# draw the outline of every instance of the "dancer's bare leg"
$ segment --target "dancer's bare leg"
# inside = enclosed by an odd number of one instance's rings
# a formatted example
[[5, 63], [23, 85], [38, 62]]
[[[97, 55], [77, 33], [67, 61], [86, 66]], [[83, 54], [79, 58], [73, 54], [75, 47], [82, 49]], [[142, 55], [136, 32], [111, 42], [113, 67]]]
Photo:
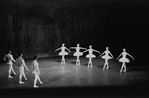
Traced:
[[11, 75], [11, 67], [12, 67], [10, 63], [9, 65], [8, 76], [8, 78], [13, 78]]
[[106, 65], [107, 65], [106, 69], [109, 69], [108, 60], [106, 60]]
[[39, 74], [35, 73], [34, 85], [34, 89], [35, 88], [39, 87], [36, 85], [38, 77], [38, 75]]
[[126, 64], [124, 62], [124, 68], [123, 72], [126, 72]]
[[120, 71], [121, 74], [123, 71], [124, 65], [124, 61], [123, 63]]
[[12, 63], [11, 65], [11, 69], [14, 74], [17, 75], [14, 70], [12, 66]]
[[80, 65], [80, 63], [79, 56], [78, 56], [76, 61], [76, 65]]
[[38, 81], [41, 83], [39, 84], [43, 84], [39, 76], [38, 74]]

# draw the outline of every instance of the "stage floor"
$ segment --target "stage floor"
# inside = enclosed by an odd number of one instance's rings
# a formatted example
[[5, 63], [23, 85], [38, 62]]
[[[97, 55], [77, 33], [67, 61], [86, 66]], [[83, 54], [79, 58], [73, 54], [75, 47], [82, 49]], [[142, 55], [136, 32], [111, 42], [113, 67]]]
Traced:
[[[60, 65], [61, 59], [61, 57], [50, 57], [48, 58], [39, 58], [38, 60], [41, 73], [40, 77], [42, 82], [43, 82], [43, 85], [40, 85], [37, 81], [37, 85], [41, 88], [46, 88], [65, 87], [85, 87], [108, 86], [116, 86], [135, 85], [140, 85], [145, 83], [149, 80], [148, 76], [149, 78], [148, 68], [144, 66], [138, 65], [135, 66], [134, 63], [131, 63], [127, 64], [127, 72], [125, 73], [119, 73], [121, 67], [121, 63], [114, 59], [113, 60], [109, 60], [109, 63], [110, 69], [107, 69], [103, 70], [102, 68], [104, 64], [104, 60], [100, 58], [97, 58], [93, 59], [93, 67], [87, 67], [88, 59], [83, 57], [80, 58], [81, 62], [81, 66], [76, 66], [75, 64], [76, 58], [74, 57], [66, 57], [66, 64], [62, 66]], [[28, 66], [29, 70], [30, 71], [25, 70], [25, 73], [28, 80], [26, 82], [23, 77], [24, 84], [19, 84], [19, 70], [16, 64], [13, 65], [14, 69], [17, 74], [16, 76], [12, 74], [14, 78], [8, 78], [8, 67], [9, 66], [4, 63], [0, 63], [0, 88], [8, 89], [9, 88], [33, 88], [34, 76], [32, 72], [31, 61], [33, 60], [29, 59], [25, 59], [26, 65]]]

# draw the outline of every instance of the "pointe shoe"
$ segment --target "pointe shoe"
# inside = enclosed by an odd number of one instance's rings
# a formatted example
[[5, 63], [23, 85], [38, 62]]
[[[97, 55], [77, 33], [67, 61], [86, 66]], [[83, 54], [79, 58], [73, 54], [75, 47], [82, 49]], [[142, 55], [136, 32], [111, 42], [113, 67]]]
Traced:
[[38, 88], [38, 86], [36, 85], [34, 85], [34, 88]]
[[8, 78], [14, 78], [12, 76], [8, 76]]
[[24, 84], [24, 82], [20, 81], [19, 84]]
[[27, 80], [27, 78], [24, 79]]
[[14, 75], [17, 75], [15, 72]]

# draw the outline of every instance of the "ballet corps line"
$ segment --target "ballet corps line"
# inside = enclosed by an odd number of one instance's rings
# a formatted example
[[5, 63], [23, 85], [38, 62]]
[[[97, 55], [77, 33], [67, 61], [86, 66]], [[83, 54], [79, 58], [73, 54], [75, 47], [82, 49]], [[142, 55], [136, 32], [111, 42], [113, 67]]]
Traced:
[[[24, 59], [21, 57], [23, 56], [22, 52], [16, 60], [14, 60], [12, 53], [11, 55], [11, 49], [8, 54], [5, 55], [4, 60], [6, 61], [7, 58], [7, 63], [5, 63], [9, 65], [8, 76], [8, 78], [14, 78], [11, 75], [11, 71], [15, 74], [13, 75], [17, 75], [14, 70], [13, 67], [13, 62], [15, 62], [19, 65], [18, 66], [20, 72], [19, 79], [19, 84], [24, 84], [24, 82], [22, 82], [22, 75], [27, 81], [27, 79], [24, 72], [24, 67], [27, 70], [29, 70], [26, 65]], [[87, 58], [89, 59], [87, 67], [91, 67], [93, 66], [92, 63], [92, 58], [93, 58], [97, 57], [92, 53], [95, 52], [96, 52], [100, 54], [100, 52], [96, 50], [92, 49], [92, 45], [89, 46], [89, 49], [87, 49], [79, 46], [81, 45], [79, 44], [78, 43], [76, 47], [70, 47], [70, 49], [74, 49], [77, 51], [72, 55], [77, 57], [76, 62], [76, 66], [80, 65], [80, 61], [79, 57], [83, 55], [83, 53], [88, 52], [90, 53], [86, 55], [86, 59]], [[33, 87], [35, 88], [39, 87], [35, 84], [37, 84], [37, 80], [41, 83], [39, 84], [43, 84], [41, 80], [40, 79], [40, 74], [41, 74], [38, 66], [39, 66], [38, 62], [37, 61], [38, 57], [36, 56], [34, 56], [34, 60], [32, 62], [32, 72], [34, 75], [35, 76], [34, 83]], [[131, 57], [134, 61], [134, 59], [131, 55], [127, 53], [125, 48], [124, 48], [122, 53], [115, 59], [117, 59], [121, 56], [122, 56], [119, 60], [122, 64], [120, 71], [120, 73], [125, 72], [126, 72], [126, 63], [128, 63], [131, 61], [127, 58], [126, 57], [127, 55]], [[100, 57], [105, 60], [104, 67], [103, 65], [103, 70], [105, 69], [109, 69], [109, 67], [108, 60], [110, 59], [114, 59], [114, 58], [110, 51], [109, 52], [109, 47], [106, 47], [106, 50], [98, 57]], [[55, 50], [56, 51], [61, 50], [61, 51], [58, 55], [62, 56], [61, 65], [64, 65], [65, 63], [65, 55], [68, 55], [68, 52], [64, 51], [67, 50], [70, 52], [71, 52], [67, 47], [66, 48], [64, 43], [63, 42], [62, 47], [61, 47]], [[81, 49], [85, 51], [81, 52], [80, 51]]]

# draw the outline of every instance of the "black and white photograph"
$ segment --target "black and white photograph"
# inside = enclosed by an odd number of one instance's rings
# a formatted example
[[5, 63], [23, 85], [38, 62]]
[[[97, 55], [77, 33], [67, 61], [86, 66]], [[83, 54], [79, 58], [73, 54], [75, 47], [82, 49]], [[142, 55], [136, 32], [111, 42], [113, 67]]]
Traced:
[[74, 98], [148, 98], [149, 95], [147, 90], [149, 86], [149, 64], [148, 59], [149, 51], [148, 47], [149, 45], [148, 41], [149, 25], [149, 1], [145, 0], [0, 0], [0, 98]]

